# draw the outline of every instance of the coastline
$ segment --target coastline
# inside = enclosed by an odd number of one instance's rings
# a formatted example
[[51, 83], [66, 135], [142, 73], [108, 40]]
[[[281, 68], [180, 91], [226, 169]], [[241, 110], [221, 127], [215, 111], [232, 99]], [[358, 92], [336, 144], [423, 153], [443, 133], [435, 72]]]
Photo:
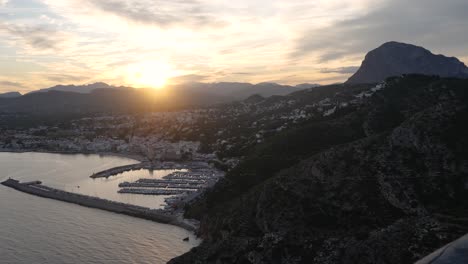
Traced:
[[81, 152], [73, 151], [62, 151], [40, 150], [28, 150], [8, 149], [0, 149], [0, 153], [39, 153], [54, 154], [75, 155], [90, 155], [109, 156], [125, 158], [131, 159], [136, 161], [140, 163], [147, 161], [147, 159], [141, 155], [135, 154], [126, 153], [104, 152], [85, 152], [79, 151]]

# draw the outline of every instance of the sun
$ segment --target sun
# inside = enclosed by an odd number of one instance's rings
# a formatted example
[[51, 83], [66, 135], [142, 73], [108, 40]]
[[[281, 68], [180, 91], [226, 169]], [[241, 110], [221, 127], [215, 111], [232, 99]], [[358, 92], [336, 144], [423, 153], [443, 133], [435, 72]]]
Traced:
[[131, 85], [137, 88], [154, 88], [159, 89], [164, 87], [167, 83], [170, 78], [174, 76], [174, 71], [170, 65], [162, 62], [154, 61], [147, 61], [129, 65], [126, 71], [126, 82]]

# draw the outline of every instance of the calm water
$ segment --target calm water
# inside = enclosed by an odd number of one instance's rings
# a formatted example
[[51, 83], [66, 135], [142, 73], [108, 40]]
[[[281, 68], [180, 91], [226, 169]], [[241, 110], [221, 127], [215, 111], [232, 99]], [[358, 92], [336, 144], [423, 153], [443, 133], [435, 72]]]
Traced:
[[[156, 223], [144, 220], [25, 194], [0, 185], [0, 263], [164, 263], [170, 259], [187, 251], [198, 243], [192, 234], [180, 228]], [[0, 153], [0, 181], [10, 177], [22, 180], [41, 180], [47, 185], [55, 187], [98, 196], [109, 199], [133, 203], [146, 206], [157, 207], [162, 203], [162, 199], [154, 196], [148, 196], [116, 193], [118, 183], [124, 181], [132, 181], [142, 177], [162, 177], [171, 171], [141, 171], [125, 173], [113, 178], [92, 180], [88, 176], [95, 172], [112, 167], [135, 163], [134, 160], [116, 157], [92, 155], [70, 155], [35, 153]], [[181, 241], [188, 236], [191, 238], [189, 243]]]

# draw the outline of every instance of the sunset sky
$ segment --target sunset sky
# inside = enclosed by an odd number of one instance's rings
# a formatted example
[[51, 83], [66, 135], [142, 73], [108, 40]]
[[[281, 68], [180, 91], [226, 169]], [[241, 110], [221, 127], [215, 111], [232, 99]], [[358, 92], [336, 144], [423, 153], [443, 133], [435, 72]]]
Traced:
[[457, 57], [466, 63], [468, 59], [468, 0], [462, 0], [276, 0], [91, 0], [0, 0], [0, 92], [15, 91], [25, 92], [58, 84], [83, 84], [101, 81], [116, 85], [129, 85], [137, 87], [157, 86], [188, 81], [206, 82], [237, 81], [254, 83], [268, 81], [286, 84], [311, 83], [323, 84], [344, 81], [353, 73], [360, 64], [366, 52], [387, 41], [394, 40], [423, 46], [434, 52]]

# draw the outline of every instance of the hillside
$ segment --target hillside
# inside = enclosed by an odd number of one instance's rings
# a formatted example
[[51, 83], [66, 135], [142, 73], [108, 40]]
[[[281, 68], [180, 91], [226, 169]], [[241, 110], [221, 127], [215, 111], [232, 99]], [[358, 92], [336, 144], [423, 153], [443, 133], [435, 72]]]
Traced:
[[421, 47], [403, 43], [393, 42], [388, 42], [367, 54], [358, 71], [348, 79], [347, 83], [375, 83], [380, 82], [389, 77], [400, 76], [403, 74], [414, 74], [435, 75], [443, 77], [447, 77], [468, 78], [468, 68], [460, 61], [457, 58], [440, 55], [435, 55], [428, 50]]
[[[304, 120], [252, 147], [240, 152], [246, 157], [211, 191], [187, 208], [187, 216], [201, 219], [200, 235], [205, 239], [202, 245], [169, 263], [411, 263], [449, 242], [468, 232], [468, 191], [466, 187], [468, 171], [468, 142], [465, 136], [468, 132], [468, 81], [415, 75], [390, 79], [376, 89], [361, 87], [347, 98], [360, 99], [353, 104], [345, 106], [349, 99], [339, 102], [343, 107], [341, 111], [326, 112]], [[350, 86], [341, 86], [325, 96], [329, 101], [340, 96]], [[309, 105], [317, 105], [325, 99], [317, 94], [315, 99], [310, 98]], [[290, 102], [294, 94], [286, 97]]]

